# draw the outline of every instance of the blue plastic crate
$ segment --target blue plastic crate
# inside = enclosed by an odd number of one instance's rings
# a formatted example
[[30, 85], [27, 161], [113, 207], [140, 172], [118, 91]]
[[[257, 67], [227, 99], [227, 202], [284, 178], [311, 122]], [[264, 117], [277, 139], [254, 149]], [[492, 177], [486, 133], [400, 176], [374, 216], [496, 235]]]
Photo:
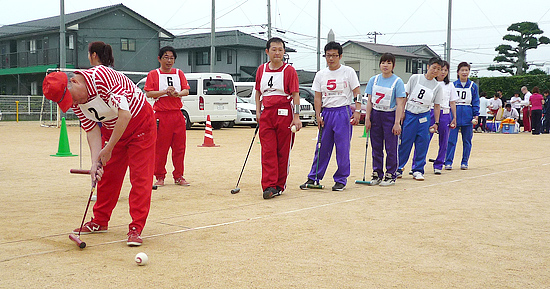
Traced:
[[507, 134], [517, 134], [518, 132], [515, 124], [503, 124], [502, 131], [502, 133]]

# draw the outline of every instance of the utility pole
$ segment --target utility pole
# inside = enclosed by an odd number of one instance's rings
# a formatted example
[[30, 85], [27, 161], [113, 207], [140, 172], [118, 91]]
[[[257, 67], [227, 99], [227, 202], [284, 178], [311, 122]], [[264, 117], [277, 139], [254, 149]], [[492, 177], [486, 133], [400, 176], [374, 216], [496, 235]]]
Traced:
[[375, 32], [370, 32], [366, 34], [369, 35], [367, 36], [374, 35], [374, 42], [376, 45], [377, 41], [377, 35], [382, 35], [384, 34], [379, 32], [373, 31]]
[[62, 68], [66, 68], [66, 39], [65, 22], [64, 1], [65, 0], [60, 0], [60, 40], [59, 44], [60, 46], [59, 50], [60, 52], [59, 56], [60, 56], [59, 68], [64, 69]]
[[448, 9], [448, 23], [447, 34], [446, 51], [445, 56], [446, 60], [450, 65], [451, 61], [451, 26], [452, 6], [452, 0], [449, 0]]
[[267, 30], [268, 28], [267, 34], [268, 32], [268, 40], [271, 39], [271, 25], [272, 27], [271, 18], [271, 7], [270, 0], [267, 0], [267, 10], [268, 16], [267, 14], [268, 23]]
[[321, 70], [320, 69], [320, 64], [321, 50], [320, 46], [321, 30], [321, 0], [319, 0], [318, 3], [318, 24], [317, 43], [317, 71]]
[[215, 0], [212, 0], [212, 4], [211, 23], [211, 37], [210, 56], [210, 73], [214, 73], [214, 66], [216, 58], [215, 55]]

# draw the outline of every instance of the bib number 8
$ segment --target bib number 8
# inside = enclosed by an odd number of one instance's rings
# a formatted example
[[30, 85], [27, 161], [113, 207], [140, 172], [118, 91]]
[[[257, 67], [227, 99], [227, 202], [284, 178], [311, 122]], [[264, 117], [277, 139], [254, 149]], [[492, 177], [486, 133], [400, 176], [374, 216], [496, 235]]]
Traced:
[[418, 99], [422, 99], [425, 93], [425, 90], [423, 89], [421, 89], [417, 97]]

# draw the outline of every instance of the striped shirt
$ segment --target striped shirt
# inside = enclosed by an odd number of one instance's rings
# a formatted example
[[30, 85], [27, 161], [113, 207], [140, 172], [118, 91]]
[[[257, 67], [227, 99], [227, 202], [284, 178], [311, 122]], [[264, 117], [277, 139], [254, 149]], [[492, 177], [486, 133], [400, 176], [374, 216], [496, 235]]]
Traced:
[[[84, 76], [88, 93], [88, 102], [99, 96], [105, 103], [124, 110], [129, 110], [133, 118], [138, 115], [146, 101], [145, 96], [130, 79], [121, 73], [105, 66], [99, 65], [87, 70], [74, 72]], [[96, 122], [86, 117], [82, 112], [78, 105], [74, 105], [71, 107], [80, 120], [85, 131], [90, 131], [96, 126]], [[113, 130], [118, 118], [111, 119], [113, 120], [102, 121], [102, 124], [106, 129]]]

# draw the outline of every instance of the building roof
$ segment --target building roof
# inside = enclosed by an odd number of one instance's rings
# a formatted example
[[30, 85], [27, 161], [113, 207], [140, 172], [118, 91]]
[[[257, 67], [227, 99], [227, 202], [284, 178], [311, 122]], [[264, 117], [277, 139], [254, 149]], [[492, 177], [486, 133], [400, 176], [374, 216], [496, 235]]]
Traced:
[[415, 54], [414, 54], [400, 47], [396, 46], [381, 44], [370, 43], [366, 42], [352, 41], [351, 40], [346, 42], [342, 45], [344, 47], [351, 44], [355, 44], [379, 54], [387, 53], [391, 53], [395, 55], [395, 56], [399, 56], [413, 58], [417, 58], [420, 56]]
[[419, 44], [421, 45], [413, 45], [397, 46], [408, 52], [418, 55], [426, 54], [427, 53], [420, 53], [423, 52], [427, 52], [428, 55], [430, 55], [433, 57], [439, 56], [437, 53], [432, 50], [429, 46], [424, 44]]
[[[122, 4], [114, 5], [88, 10], [67, 14], [64, 15], [66, 28], [89, 20], [98, 17], [115, 10], [121, 10], [137, 19], [144, 20], [143, 23], [165, 35], [168, 38], [173, 38], [174, 35], [142, 16]], [[9, 38], [16, 37], [20, 35], [38, 33], [49, 31], [58, 31], [60, 23], [60, 15], [51, 17], [8, 25], [0, 26], [0, 38]]]
[[[267, 41], [252, 35], [236, 30], [229, 30], [231, 31], [215, 32], [215, 47], [225, 47], [229, 46], [233, 47], [237, 46], [244, 47], [265, 49]], [[183, 35], [179, 35], [172, 41], [166, 41], [160, 44], [162, 45], [170, 45], [177, 49], [193, 49], [210, 47], [211, 37], [211, 32], [206, 33]], [[297, 52], [294, 49], [287, 47], [285, 52]]]

